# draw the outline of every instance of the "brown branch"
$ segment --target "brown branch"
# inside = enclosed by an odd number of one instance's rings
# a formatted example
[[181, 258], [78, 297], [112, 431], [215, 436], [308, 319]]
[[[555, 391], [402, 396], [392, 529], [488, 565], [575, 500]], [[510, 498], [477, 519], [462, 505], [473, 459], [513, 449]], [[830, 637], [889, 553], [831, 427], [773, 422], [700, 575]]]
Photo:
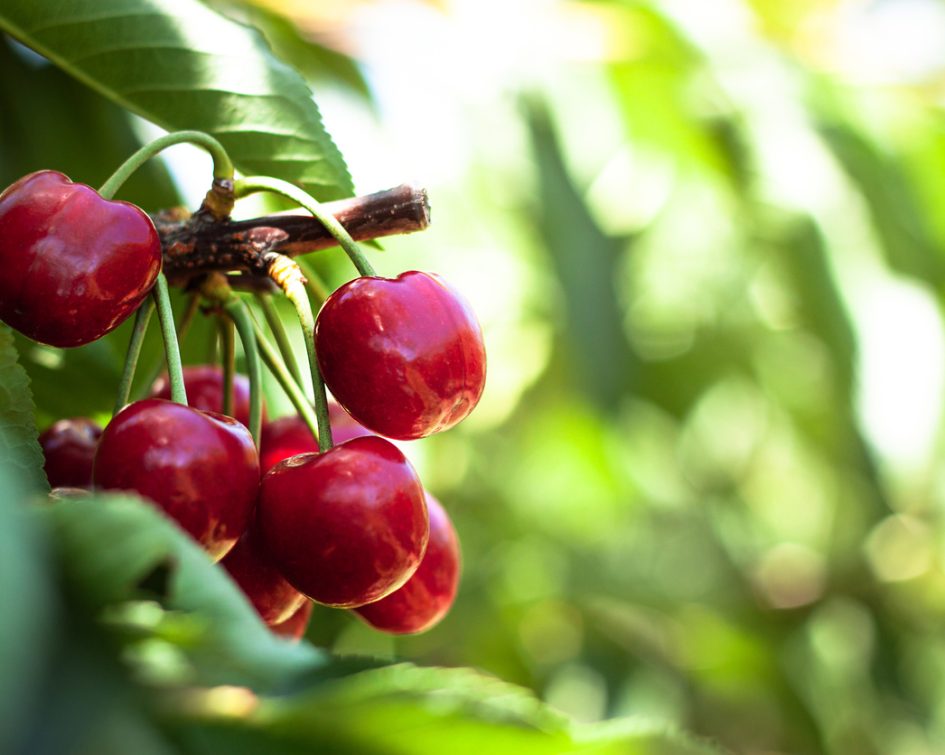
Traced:
[[[171, 283], [184, 286], [189, 278], [214, 270], [239, 270], [265, 276], [265, 256], [272, 252], [293, 256], [334, 246], [336, 242], [318, 221], [307, 215], [282, 213], [250, 220], [217, 222], [200, 213], [190, 216], [181, 210], [164, 211], [153, 218], [164, 248], [164, 271]], [[326, 203], [326, 207], [357, 241], [422, 231], [430, 224], [430, 214], [426, 190], [408, 185], [363, 196]]]

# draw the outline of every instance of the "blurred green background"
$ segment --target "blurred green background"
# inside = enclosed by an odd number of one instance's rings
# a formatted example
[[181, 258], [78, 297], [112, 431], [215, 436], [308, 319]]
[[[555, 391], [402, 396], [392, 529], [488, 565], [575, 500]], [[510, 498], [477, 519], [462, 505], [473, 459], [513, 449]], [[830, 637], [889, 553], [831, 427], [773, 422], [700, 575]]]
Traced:
[[[534, 689], [542, 699], [585, 722], [629, 714], [677, 724], [741, 753], [926, 754], [945, 752], [945, 575], [943, 571], [945, 481], [936, 463], [943, 444], [945, 241], [945, 5], [935, 0], [595, 2], [464, 0], [433, 2], [234, 1], [213, 6], [263, 29], [277, 53], [308, 75], [325, 120], [362, 193], [413, 180], [429, 189], [434, 223], [425, 233], [385, 241], [375, 263], [385, 275], [415, 268], [440, 271], [470, 298], [484, 325], [490, 362], [487, 392], [475, 415], [450, 433], [405, 446], [427, 486], [452, 512], [464, 549], [465, 572], [456, 606], [441, 626], [421, 637], [391, 640], [339, 611], [316, 610], [309, 638], [338, 653], [407, 658], [424, 664], [471, 665]], [[38, 167], [54, 167], [93, 185], [101, 181], [149, 129], [28, 54], [5, 45], [0, 53], [0, 178], [4, 184]], [[64, 353], [18, 341], [36, 396], [40, 426], [62, 416], [109, 413], [128, 326], [100, 343]], [[126, 197], [152, 208], [200, 200], [209, 168], [205, 158], [182, 147], [127, 187]], [[354, 273], [335, 249], [312, 257], [335, 286]], [[197, 327], [187, 339], [185, 360], [203, 361], [212, 329]], [[96, 129], [108, 151], [85, 149], [83, 129]], [[272, 391], [270, 415], [289, 410]]]

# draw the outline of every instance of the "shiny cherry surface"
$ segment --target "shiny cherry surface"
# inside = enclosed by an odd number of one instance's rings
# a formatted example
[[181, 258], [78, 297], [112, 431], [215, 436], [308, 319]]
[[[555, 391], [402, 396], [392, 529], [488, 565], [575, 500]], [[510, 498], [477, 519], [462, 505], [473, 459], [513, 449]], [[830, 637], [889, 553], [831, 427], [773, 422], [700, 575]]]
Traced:
[[458, 586], [461, 564], [459, 542], [449, 517], [436, 499], [427, 494], [426, 501], [429, 514], [430, 533], [426, 552], [416, 572], [402, 587], [381, 600], [355, 609], [360, 616], [376, 629], [395, 634], [411, 634], [426, 631], [435, 625], [446, 615], [454, 600]]
[[258, 492], [259, 474], [258, 456], [249, 431], [234, 419], [159, 399], [146, 399], [129, 405], [116, 415], [104, 430], [94, 462], [93, 481], [97, 488], [134, 491], [154, 502], [201, 544], [214, 558], [219, 559], [229, 551], [247, 528]]
[[[318, 452], [318, 445], [304, 421], [297, 415], [289, 415], [265, 424], [262, 429], [260, 445], [260, 463], [263, 474], [283, 460], [297, 454]], [[333, 440], [336, 445], [355, 438], [372, 434], [368, 430], [358, 423], [335, 402], [329, 402], [329, 412], [333, 435]]]
[[[223, 413], [223, 370], [215, 365], [188, 365], [183, 368], [185, 386], [189, 406], [203, 411], [219, 413]], [[250, 390], [249, 378], [241, 374], [235, 374], [233, 382], [233, 417], [245, 426], [249, 424]], [[162, 374], [151, 387], [151, 397], [171, 399], [170, 383], [166, 374]], [[265, 407], [262, 415], [265, 422]]]
[[288, 583], [261, 547], [255, 528], [251, 525], [233, 548], [220, 563], [243, 591], [263, 620], [268, 624], [276, 624], [287, 620], [295, 613], [305, 600], [304, 596]]
[[317, 317], [316, 344], [320, 369], [333, 396], [361, 424], [382, 436], [403, 440], [420, 438], [452, 427], [471, 412], [481, 396], [485, 381], [486, 358], [481, 330], [473, 312], [461, 296], [436, 275], [411, 270], [393, 279], [362, 277], [343, 285], [328, 298]]
[[305, 634], [313, 611], [314, 605], [311, 601], [305, 600], [292, 616], [284, 621], [276, 624], [270, 625], [272, 632], [298, 642]]
[[262, 478], [257, 520], [264, 545], [276, 566], [293, 586], [315, 601], [338, 607], [354, 607], [380, 599], [403, 585], [420, 563], [428, 537], [428, 520], [422, 487], [412, 466], [393, 444], [375, 436], [353, 439], [322, 454], [301, 454], [280, 462]]
[[92, 468], [98, 440], [102, 433], [102, 428], [95, 422], [87, 418], [60, 419], [44, 431], [39, 437], [39, 442], [44, 454], [44, 470], [51, 487], [90, 488], [92, 481]]
[[160, 240], [151, 219], [140, 209], [130, 203], [106, 200], [89, 186], [72, 182], [64, 175], [54, 171], [41, 171], [22, 177], [0, 195], [0, 319], [36, 341], [59, 347], [71, 347], [88, 343], [112, 331], [138, 307], [154, 284], [161, 268], [162, 256]]

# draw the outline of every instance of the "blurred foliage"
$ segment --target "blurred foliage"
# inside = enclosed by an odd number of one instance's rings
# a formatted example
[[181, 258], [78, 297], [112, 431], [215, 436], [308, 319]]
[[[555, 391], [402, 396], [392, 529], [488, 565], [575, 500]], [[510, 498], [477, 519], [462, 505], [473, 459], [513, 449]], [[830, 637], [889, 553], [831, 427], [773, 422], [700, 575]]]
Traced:
[[[942, 410], [945, 154], [941, 105], [945, 47], [928, 43], [937, 5], [926, 1], [653, 3], [626, 0], [529, 4], [524, 10], [488, 3], [399, 3], [403, 25], [393, 25], [390, 3], [259, 2], [214, 4], [262, 27], [276, 50], [323, 86], [318, 102], [362, 189], [399, 160], [428, 167], [435, 225], [423, 235], [384, 242], [383, 272], [427, 266], [457, 279], [482, 317], [490, 356], [490, 383], [479, 411], [459, 429], [408, 447], [427, 484], [450, 509], [463, 543], [465, 572], [458, 602], [443, 624], [423, 636], [391, 640], [336, 610], [316, 609], [308, 639], [341, 658], [362, 654], [429, 665], [473, 666], [532, 689], [552, 706], [586, 723], [628, 716], [690, 731], [740, 753], [931, 755], [945, 750], [945, 546]], [[5, 181], [43, 164], [98, 179], [129, 150], [108, 134], [134, 139], [122, 112], [50, 68], [3, 48], [0, 163]], [[64, 353], [17, 341], [42, 424], [66, 414], [109, 411], [127, 328], [97, 344]], [[262, 742], [219, 722], [187, 730], [187, 742]], [[185, 361], [205, 359], [214, 329], [201, 318], [185, 344]], [[336, 251], [315, 255], [322, 273], [335, 285], [352, 274]], [[156, 187], [166, 176], [137, 184], [150, 208], [173, 200]], [[381, 726], [399, 711], [381, 704], [362, 719]], [[378, 133], [343, 126], [370, 120], [378, 113]], [[304, 719], [290, 704], [270, 720]], [[347, 719], [331, 704], [321, 715]]]

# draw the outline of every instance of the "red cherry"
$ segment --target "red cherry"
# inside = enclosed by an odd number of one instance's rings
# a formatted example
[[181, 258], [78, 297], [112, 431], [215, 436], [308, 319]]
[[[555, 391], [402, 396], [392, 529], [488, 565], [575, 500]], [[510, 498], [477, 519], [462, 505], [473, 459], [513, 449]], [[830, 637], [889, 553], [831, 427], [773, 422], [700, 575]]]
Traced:
[[72, 418], [57, 421], [43, 432], [38, 438], [45, 457], [44, 467], [50, 487], [90, 488], [92, 481], [92, 468], [98, 440], [102, 433], [102, 428], [95, 422], [87, 418]]
[[445, 616], [452, 604], [456, 594], [460, 572], [460, 554], [458, 538], [448, 516], [438, 501], [427, 493], [426, 502], [429, 514], [430, 536], [425, 554], [417, 571], [402, 587], [381, 600], [355, 609], [360, 616], [377, 629], [396, 634], [409, 634], [422, 632], [431, 628]]
[[295, 612], [291, 617], [278, 624], [270, 625], [270, 629], [275, 633], [293, 640], [298, 641], [304, 636], [306, 631], [313, 611], [314, 605], [311, 601], [306, 600]]
[[404, 584], [420, 563], [428, 536], [427, 514], [421, 485], [410, 463], [393, 444], [375, 436], [355, 438], [322, 454], [302, 454], [282, 461], [263, 477], [258, 508], [258, 523], [264, 546], [275, 564], [292, 585], [317, 602], [338, 607], [354, 607], [378, 600]]
[[258, 535], [251, 525], [233, 548], [220, 563], [222, 565], [247, 596], [263, 620], [268, 624], [275, 624], [288, 620], [305, 601], [305, 597], [289, 584], [271, 562], [268, 556], [261, 547]]
[[471, 413], [481, 396], [485, 380], [485, 352], [480, 328], [471, 309], [459, 295], [436, 275], [413, 271], [394, 278], [362, 277], [343, 285], [330, 296], [319, 313], [316, 326], [316, 347], [321, 371], [332, 394], [355, 419], [378, 434], [395, 439], [416, 439], [450, 428]]
[[[260, 463], [262, 471], [266, 472], [282, 460], [301, 453], [318, 452], [318, 445], [304, 421], [297, 415], [289, 415], [270, 422], [263, 426], [260, 443]], [[339, 444], [351, 439], [372, 434], [368, 430], [358, 423], [335, 402], [329, 402], [329, 412], [334, 444]]]
[[[184, 379], [188, 402], [191, 407], [204, 411], [222, 413], [223, 409], [223, 372], [220, 367], [213, 365], [188, 365], [183, 368]], [[246, 427], [249, 423], [250, 387], [249, 379], [241, 374], [235, 374], [233, 384], [233, 416]], [[162, 374], [151, 387], [151, 397], [171, 399], [170, 383], [167, 374]], [[263, 408], [263, 419], [265, 422], [265, 408]]]
[[233, 547], [248, 525], [258, 491], [259, 475], [258, 456], [249, 431], [234, 419], [223, 415], [205, 412], [161, 399], [146, 399], [129, 405], [116, 415], [104, 430], [94, 462], [93, 481], [98, 488], [134, 491], [156, 503], [217, 560]]
[[11, 184], [0, 197], [0, 319], [32, 339], [54, 346], [73, 347], [94, 341], [114, 329], [138, 307], [153, 286], [161, 269], [162, 255], [160, 240], [151, 219], [139, 208], [129, 203], [103, 199], [92, 187], [72, 182], [61, 173], [46, 170], [30, 174]]

